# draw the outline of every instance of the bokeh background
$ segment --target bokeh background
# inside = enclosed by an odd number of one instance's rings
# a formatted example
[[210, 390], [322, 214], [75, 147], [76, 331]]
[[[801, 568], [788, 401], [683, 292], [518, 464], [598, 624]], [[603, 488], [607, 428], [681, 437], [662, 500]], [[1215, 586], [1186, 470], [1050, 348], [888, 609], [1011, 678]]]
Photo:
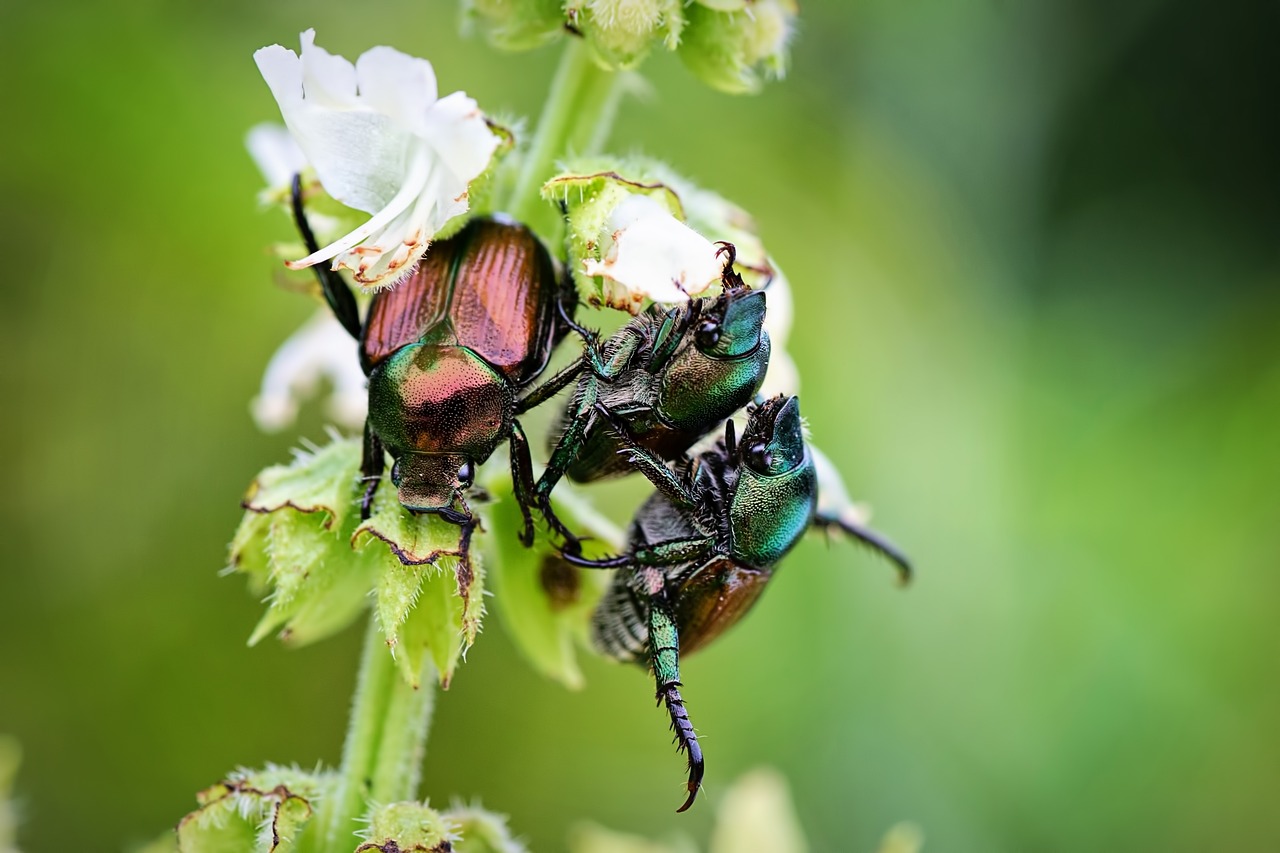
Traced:
[[[493, 619], [439, 706], [428, 751], [425, 790], [435, 802], [480, 797], [539, 850], [557, 850], [582, 818], [653, 836], [706, 836], [717, 797], [744, 770], [766, 763], [785, 772], [814, 850], [870, 850], [893, 823], [913, 820], [936, 851], [1280, 849], [1280, 626], [1280, 484], [1280, 225], [1275, 4], [1177, 1], [902, 2], [805, 3], [791, 77], [755, 98], [725, 97], [696, 84], [672, 56], [649, 61], [652, 98], [627, 102], [611, 147], [650, 152], [750, 208], [797, 292], [795, 347], [812, 431], [886, 530], [919, 561], [919, 584], [902, 592], [885, 566], [851, 545], [809, 540], [787, 559], [761, 606], [731, 635], [686, 663], [687, 699], [708, 751], [707, 805], [676, 817], [682, 771], [642, 671], [587, 661], [588, 688], [571, 694], [530, 671]], [[193, 806], [193, 794], [239, 764], [337, 761], [361, 630], [297, 651], [243, 644], [260, 611], [239, 579], [218, 577], [242, 490], [259, 468], [285, 459], [297, 435], [259, 435], [246, 411], [268, 355], [313, 309], [286, 286], [265, 244], [289, 234], [287, 221], [254, 205], [260, 180], [241, 145], [246, 128], [277, 115], [250, 53], [314, 25], [324, 46], [351, 57], [381, 42], [434, 60], [444, 92], [463, 87], [491, 111], [537, 115], [556, 51], [506, 56], [459, 34], [453, 3], [125, 2], [3, 5], [5, 130], [0, 137], [0, 229], [9, 258], [0, 292], [3, 572], [0, 578], [0, 730], [20, 738], [24, 850], [112, 850], [153, 837]], [[299, 432], [321, 438], [324, 418], [313, 406]], [[610, 491], [619, 518], [639, 492]]]

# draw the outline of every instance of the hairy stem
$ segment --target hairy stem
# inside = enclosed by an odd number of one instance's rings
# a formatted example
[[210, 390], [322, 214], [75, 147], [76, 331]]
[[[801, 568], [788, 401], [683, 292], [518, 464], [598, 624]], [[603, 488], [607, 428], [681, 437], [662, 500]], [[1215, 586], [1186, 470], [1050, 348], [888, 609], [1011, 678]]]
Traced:
[[422, 760], [431, 717], [435, 676], [433, 666], [424, 659], [423, 672], [419, 674], [419, 688], [412, 687], [400, 676], [376, 620], [369, 618], [350, 720], [339, 773], [339, 782], [332, 797], [318, 804], [312, 832], [300, 839], [300, 853], [350, 853], [356, 844], [355, 835], [371, 801], [381, 804], [414, 798], [420, 777]]
[[546, 235], [556, 222], [555, 212], [539, 198], [542, 184], [551, 177], [556, 160], [570, 154], [595, 154], [607, 140], [618, 102], [620, 75], [602, 68], [595, 62], [584, 40], [575, 38], [569, 40], [559, 65], [533, 139], [527, 152], [506, 209], [516, 218]]

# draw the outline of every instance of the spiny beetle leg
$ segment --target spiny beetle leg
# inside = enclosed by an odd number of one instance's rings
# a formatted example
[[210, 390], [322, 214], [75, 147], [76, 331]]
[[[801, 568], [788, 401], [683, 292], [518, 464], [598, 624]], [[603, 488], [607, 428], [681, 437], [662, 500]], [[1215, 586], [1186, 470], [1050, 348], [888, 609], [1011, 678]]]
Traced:
[[364, 484], [364, 490], [361, 500], [361, 520], [366, 521], [370, 518], [373, 500], [385, 470], [385, 452], [380, 440], [373, 430], [370, 424], [366, 422], [364, 433], [361, 469], [361, 480]]
[[520, 423], [513, 419], [510, 440], [510, 458], [514, 495], [522, 516], [523, 528], [519, 535], [520, 541], [526, 548], [532, 546], [534, 537], [534, 525], [529, 506], [534, 500], [534, 485], [529, 443]]
[[696, 509], [697, 503], [696, 497], [690, 493], [662, 459], [646, 448], [638, 444], [631, 434], [627, 425], [602, 403], [596, 403], [595, 410], [611, 427], [619, 442], [626, 449], [630, 461], [634, 468], [639, 471], [665, 496], [677, 506], [688, 510]]
[[913, 570], [909, 560], [902, 551], [882, 535], [849, 519], [834, 515], [820, 513], [814, 517], [813, 525], [829, 531], [832, 527], [838, 529], [864, 544], [894, 564], [899, 576], [899, 585], [904, 586], [909, 585], [913, 578]]
[[649, 650], [657, 687], [657, 699], [666, 705], [678, 750], [686, 754], [688, 764], [687, 799], [676, 812], [684, 812], [693, 804], [698, 794], [705, 771], [705, 764], [699, 742], [679, 691], [681, 684], [679, 670], [679, 637], [673, 616], [663, 597], [655, 596], [650, 603]]
[[[312, 267], [325, 299], [335, 316], [346, 331], [359, 341], [362, 329], [357, 303], [350, 288], [337, 272], [322, 262]], [[303, 203], [300, 173], [294, 173], [291, 184], [291, 200], [294, 219], [308, 253], [313, 255], [320, 248], [306, 217]]]

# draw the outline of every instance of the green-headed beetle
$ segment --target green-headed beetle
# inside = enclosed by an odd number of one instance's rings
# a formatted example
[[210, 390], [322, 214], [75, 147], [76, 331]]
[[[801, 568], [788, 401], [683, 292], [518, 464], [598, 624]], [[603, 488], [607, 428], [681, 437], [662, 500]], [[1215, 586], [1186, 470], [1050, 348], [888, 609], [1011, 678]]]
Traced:
[[818, 483], [814, 462], [804, 438], [797, 397], [778, 396], [751, 407], [741, 441], [736, 440], [733, 421], [727, 421], [724, 438], [672, 471], [662, 460], [630, 438], [621, 420], [608, 419], [632, 464], [652, 481], [658, 489], [636, 513], [628, 531], [628, 551], [620, 556], [593, 561], [565, 552], [566, 561], [582, 567], [619, 569], [592, 619], [593, 644], [606, 656], [651, 666], [656, 682], [658, 699], [665, 703], [679, 748], [688, 758], [687, 799], [678, 811], [689, 809], [696, 798], [704, 772], [704, 758], [680, 693], [679, 657], [705, 645], [741, 619], [759, 597], [779, 561], [811, 526], [841, 529], [894, 561], [904, 582], [910, 579], [910, 563], [897, 549], [873, 531], [817, 510]]
[[[657, 457], [672, 462], [756, 396], [768, 368], [771, 342], [763, 327], [766, 307], [765, 292], [748, 289], [733, 268], [733, 245], [723, 244], [721, 251], [727, 254], [721, 296], [694, 299], [669, 309], [654, 304], [600, 344], [592, 333], [575, 326], [585, 340], [581, 372], [571, 403], [561, 419], [560, 433], [535, 492], [539, 507], [548, 512], [550, 493], [563, 475], [582, 483], [631, 472], [620, 442], [607, 420], [622, 422], [632, 440]], [[569, 551], [576, 550], [576, 538], [547, 514], [547, 521], [564, 537]]]
[[[528, 228], [503, 217], [474, 218], [453, 236], [434, 242], [416, 269], [393, 287], [376, 292], [362, 323], [352, 290], [336, 271], [314, 266], [324, 297], [341, 324], [360, 341], [360, 362], [369, 380], [369, 409], [364, 432], [362, 518], [368, 518], [388, 451], [394, 460], [391, 476], [402, 505], [411, 512], [435, 513], [463, 528], [463, 556], [476, 521], [464, 497], [476, 470], [504, 440], [509, 442], [514, 491], [526, 520], [521, 540], [531, 545], [534, 530], [529, 512], [534, 486], [529, 446], [517, 416], [566, 386], [577, 376], [572, 371], [556, 375], [543, 387], [532, 387], [547, 365], [552, 349], [569, 329], [577, 295], [568, 276], [560, 276], [548, 251]], [[293, 215], [309, 251], [317, 251], [317, 243], [304, 214], [299, 176], [293, 180]]]

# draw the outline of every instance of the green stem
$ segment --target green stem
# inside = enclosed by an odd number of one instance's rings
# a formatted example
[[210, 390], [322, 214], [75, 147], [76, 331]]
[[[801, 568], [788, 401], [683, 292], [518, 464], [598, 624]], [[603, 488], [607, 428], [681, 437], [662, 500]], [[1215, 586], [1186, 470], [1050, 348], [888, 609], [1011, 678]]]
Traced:
[[569, 40], [553, 80], [550, 93], [506, 208], [517, 219], [547, 234], [547, 226], [555, 225], [554, 213], [540, 198], [542, 184], [551, 177], [556, 160], [570, 154], [592, 154], [598, 152], [607, 139], [618, 104], [620, 75], [602, 68], [595, 62], [585, 41], [576, 37]]
[[425, 661], [417, 689], [407, 684], [400, 675], [376, 620], [371, 617], [367, 628], [353, 706], [336, 788], [332, 797], [319, 804], [313, 823], [317, 832], [305, 834], [299, 849], [316, 853], [347, 853], [355, 847], [354, 833], [361, 828], [370, 802], [387, 803], [415, 798], [431, 716], [435, 675], [432, 665]]

